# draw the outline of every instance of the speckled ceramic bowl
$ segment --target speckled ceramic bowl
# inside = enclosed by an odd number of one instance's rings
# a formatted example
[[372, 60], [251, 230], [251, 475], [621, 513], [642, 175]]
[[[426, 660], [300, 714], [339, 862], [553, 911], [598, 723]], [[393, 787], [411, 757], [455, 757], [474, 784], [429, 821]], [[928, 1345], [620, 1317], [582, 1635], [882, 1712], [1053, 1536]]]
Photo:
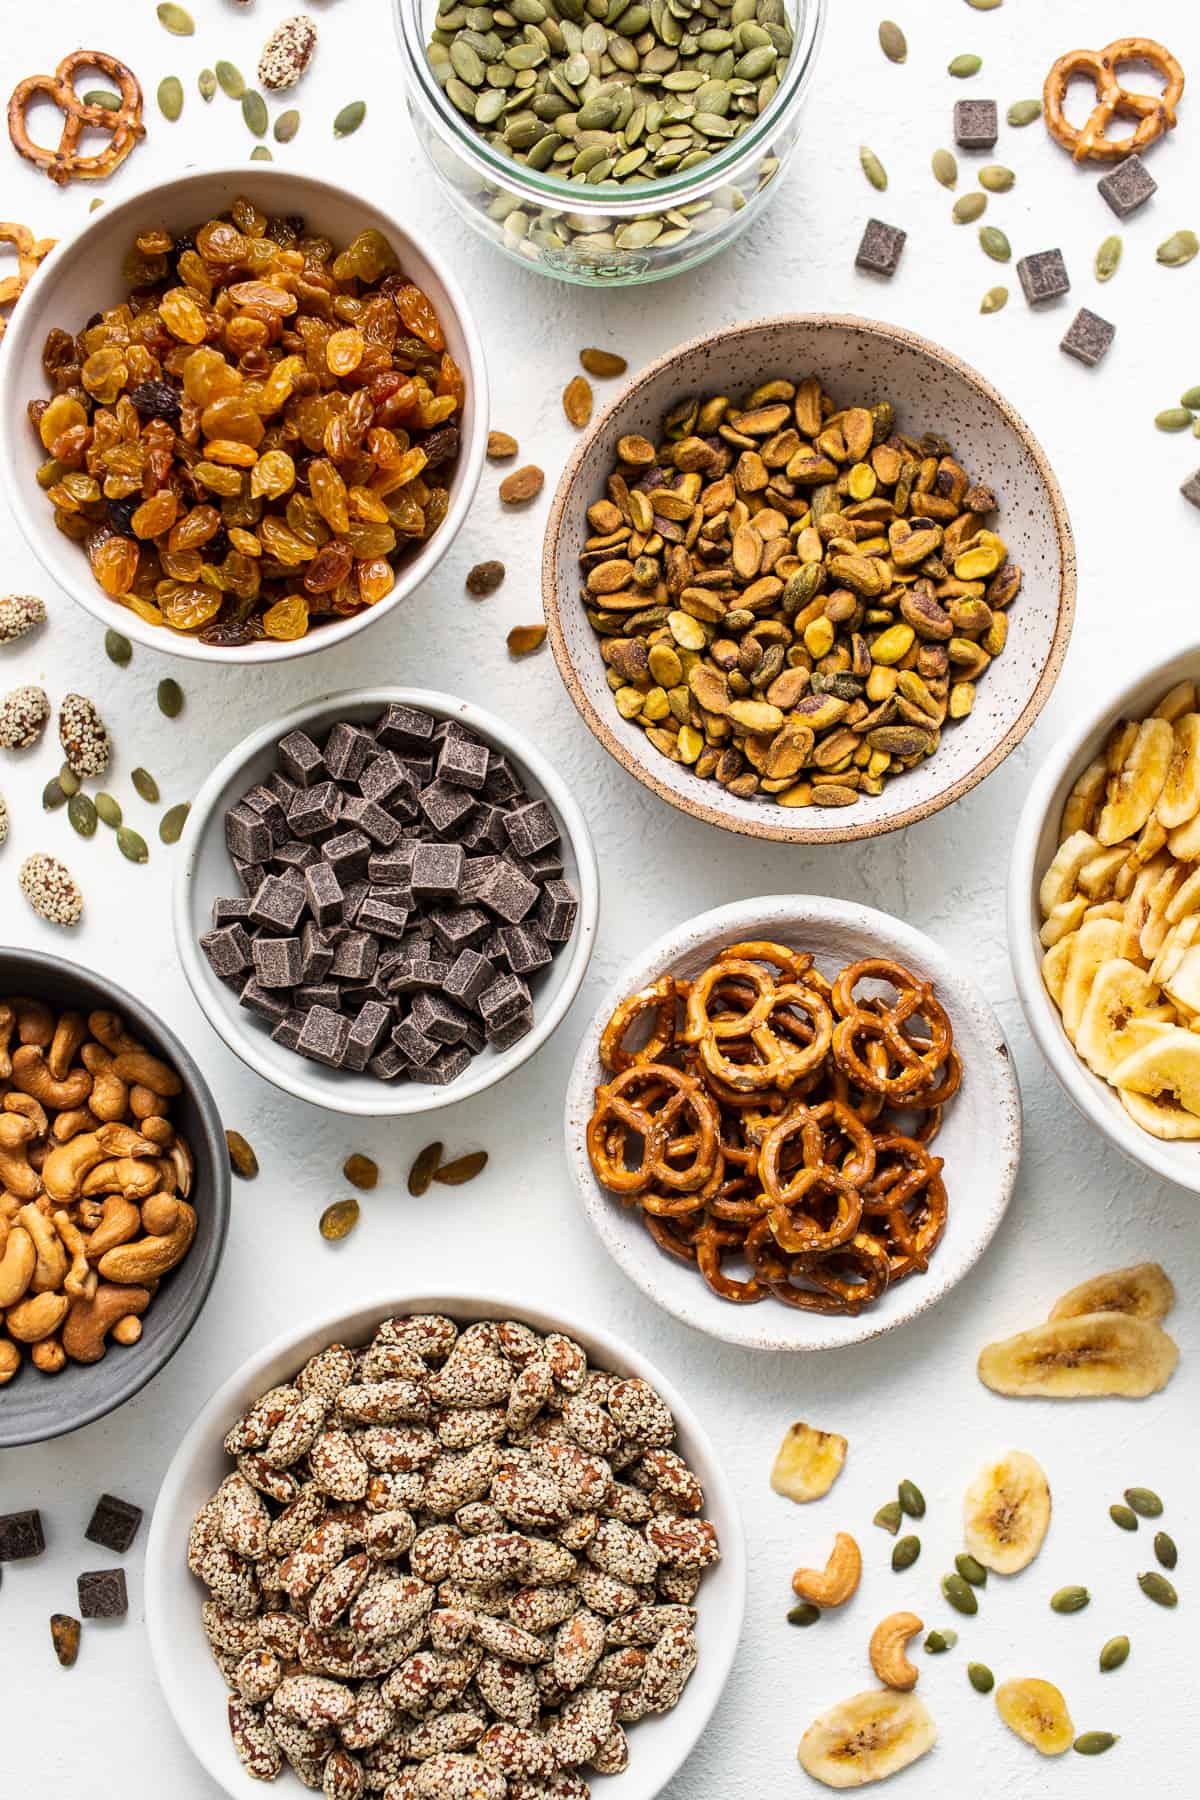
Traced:
[[[742, 1347], [772, 1351], [826, 1350], [882, 1335], [931, 1308], [961, 1280], [985, 1251], [1005, 1213], [1015, 1184], [1021, 1146], [1021, 1112], [1017, 1077], [999, 1020], [969, 973], [927, 936], [888, 914], [835, 899], [799, 895], [745, 900], [703, 913], [662, 936], [620, 974], [585, 1032], [569, 1078], [564, 1119], [567, 1158], [587, 1216], [614, 1260], [646, 1295], [688, 1326]], [[827, 977], [867, 955], [891, 958], [931, 981], [951, 1023], [963, 1070], [962, 1087], [946, 1109], [933, 1152], [942, 1158], [949, 1203], [948, 1225], [925, 1274], [909, 1276], [854, 1318], [795, 1310], [773, 1299], [742, 1306], [716, 1297], [695, 1269], [660, 1251], [637, 1213], [598, 1183], [587, 1156], [585, 1134], [597, 1084], [605, 1077], [599, 1058], [600, 1035], [619, 1001], [666, 973], [694, 977], [726, 944], [763, 938], [811, 952]]]
[[[543, 600], [554, 656], [573, 700], [600, 743], [640, 782], [689, 815], [743, 834], [795, 843], [833, 842], [872, 836], [924, 819], [968, 791], [1004, 760], [1034, 722], [1054, 685], [1069, 642], [1075, 599], [1075, 552], [1064, 499], [1044, 452], [1019, 414], [975, 370], [939, 346], [893, 324], [836, 315], [802, 315], [747, 322], [686, 343], [643, 370], [586, 432], [558, 484], [543, 552]], [[946, 728], [935, 756], [845, 809], [786, 809], [767, 798], [742, 799], [656, 752], [639, 727], [622, 719], [613, 702], [597, 640], [580, 601], [579, 555], [588, 534], [586, 509], [603, 494], [620, 436], [640, 432], [657, 441], [662, 417], [683, 396], [724, 392], [739, 397], [769, 378], [816, 373], [837, 401], [849, 404], [887, 397], [895, 407], [898, 428], [914, 437], [933, 430], [951, 440], [971, 477], [994, 488], [1002, 502], [995, 526], [1024, 572], [1024, 586], [1010, 609], [1008, 646], [978, 684], [976, 705], [967, 719]]]

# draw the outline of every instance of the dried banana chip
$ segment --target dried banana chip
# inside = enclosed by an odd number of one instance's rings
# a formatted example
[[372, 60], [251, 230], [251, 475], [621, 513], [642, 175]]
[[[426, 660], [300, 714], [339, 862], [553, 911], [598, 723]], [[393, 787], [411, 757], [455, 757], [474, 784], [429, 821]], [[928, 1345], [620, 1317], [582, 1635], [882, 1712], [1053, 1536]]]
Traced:
[[1169, 831], [1186, 823], [1200, 813], [1200, 713], [1193, 711], [1184, 714], [1173, 722], [1173, 745], [1166, 778], [1155, 808], [1155, 814], [1160, 824]]
[[1172, 1282], [1160, 1264], [1148, 1262], [1109, 1272], [1090, 1278], [1061, 1296], [1049, 1314], [1050, 1321], [1094, 1312], [1119, 1312], [1153, 1323], [1159, 1323], [1174, 1307], [1176, 1296]]
[[1097, 826], [1097, 835], [1103, 845], [1113, 845], [1140, 832], [1154, 809], [1162, 791], [1171, 761], [1174, 739], [1172, 727], [1163, 719], [1151, 716], [1138, 726], [1127, 755], [1122, 759], [1109, 782], [1107, 799]]
[[995, 1392], [1020, 1397], [1074, 1398], [1106, 1396], [1145, 1397], [1163, 1388], [1177, 1367], [1178, 1346], [1158, 1326], [1121, 1313], [1098, 1312], [1049, 1322], [983, 1348], [977, 1363], [980, 1380]]
[[1171, 1009], [1160, 1004], [1158, 987], [1142, 968], [1123, 958], [1113, 958], [1104, 963], [1095, 976], [1075, 1032], [1075, 1049], [1097, 1075], [1107, 1079], [1120, 1061], [1154, 1034], [1144, 1029], [1148, 1024], [1156, 1028], [1174, 1022]]
[[771, 1471], [770, 1484], [775, 1492], [798, 1503], [805, 1503], [818, 1499], [828, 1492], [841, 1472], [847, 1452], [847, 1439], [837, 1434], [824, 1432], [800, 1421], [790, 1426], [777, 1454]]
[[1189, 1114], [1200, 1118], [1200, 1037], [1180, 1027], [1173, 1027], [1169, 1032], [1155, 1037], [1121, 1060], [1111, 1073], [1110, 1079], [1115, 1086], [1182, 1109]]
[[1099, 919], [1085, 924], [1074, 934], [1071, 954], [1062, 991], [1061, 1007], [1064, 1028], [1073, 1043], [1093, 983], [1102, 966], [1117, 955], [1124, 926], [1114, 919]]
[[1096, 838], [1086, 831], [1077, 831], [1062, 842], [1042, 878], [1039, 889], [1039, 903], [1043, 917], [1048, 917], [1057, 906], [1073, 897], [1077, 888], [1079, 875], [1084, 865], [1101, 850], [1102, 846]]
[[888, 1777], [916, 1761], [933, 1747], [938, 1732], [924, 1703], [913, 1693], [884, 1689], [862, 1692], [836, 1705], [810, 1725], [799, 1744], [798, 1759], [806, 1773], [830, 1787], [841, 1789], [861, 1786]]
[[1074, 1727], [1063, 1694], [1052, 1683], [1036, 1678], [1019, 1678], [1004, 1682], [996, 1689], [996, 1705], [1002, 1720], [1017, 1736], [1046, 1756], [1057, 1756], [1069, 1749], [1074, 1739]]
[[1100, 759], [1089, 765], [1075, 782], [1065, 806], [1060, 831], [1060, 845], [1079, 830], [1091, 832], [1099, 815], [1109, 771], [1106, 761]]
[[1039, 1552], [1051, 1519], [1051, 1496], [1046, 1476], [1035, 1458], [1024, 1452], [1012, 1451], [986, 1466], [969, 1486], [964, 1501], [964, 1543], [967, 1551], [988, 1569], [1007, 1576], [1027, 1567]]

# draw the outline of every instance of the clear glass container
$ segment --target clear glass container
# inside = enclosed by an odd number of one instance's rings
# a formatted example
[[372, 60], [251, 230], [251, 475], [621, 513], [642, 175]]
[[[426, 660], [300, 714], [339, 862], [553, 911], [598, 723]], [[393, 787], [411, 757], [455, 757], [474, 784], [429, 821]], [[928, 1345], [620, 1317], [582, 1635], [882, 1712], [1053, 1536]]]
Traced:
[[694, 167], [645, 181], [594, 184], [531, 168], [475, 128], [448, 99], [426, 55], [437, 0], [393, 0], [404, 63], [409, 111], [421, 146], [447, 199], [476, 230], [511, 257], [559, 279], [585, 285], [608, 286], [654, 281], [698, 265], [732, 242], [766, 206], [797, 140], [799, 108], [815, 66], [827, 0], [787, 0], [794, 46], [768, 106], [741, 133]]

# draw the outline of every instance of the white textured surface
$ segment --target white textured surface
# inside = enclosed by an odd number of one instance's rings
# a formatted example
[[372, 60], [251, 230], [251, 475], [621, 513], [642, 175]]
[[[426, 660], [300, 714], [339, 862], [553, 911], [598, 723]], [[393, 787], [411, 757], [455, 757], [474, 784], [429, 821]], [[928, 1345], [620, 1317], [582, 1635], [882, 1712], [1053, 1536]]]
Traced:
[[[479, 312], [493, 375], [495, 417], [552, 476], [569, 449], [558, 397], [583, 343], [613, 344], [637, 364], [711, 324], [801, 306], [859, 309], [912, 325], [974, 361], [1027, 415], [1064, 483], [1081, 550], [1080, 610], [1065, 675], [1042, 720], [1013, 760], [948, 813], [885, 842], [809, 853], [730, 840], [661, 808], [605, 757], [567, 703], [548, 656], [510, 666], [503, 633], [536, 616], [540, 505], [502, 521], [490, 477], [469, 528], [427, 591], [354, 646], [280, 670], [179, 669], [189, 706], [175, 725], [158, 717], [152, 696], [169, 660], [141, 650], [123, 673], [105, 662], [94, 622], [50, 592], [51, 629], [4, 655], [0, 680], [91, 692], [102, 702], [119, 749], [111, 785], [129, 800], [128, 770], [142, 762], [175, 801], [253, 724], [309, 695], [381, 679], [452, 686], [534, 729], [579, 791], [601, 850], [604, 892], [600, 940], [586, 987], [555, 1041], [501, 1090], [437, 1122], [453, 1150], [486, 1144], [492, 1164], [476, 1186], [410, 1200], [402, 1176], [427, 1133], [418, 1125], [354, 1125], [285, 1100], [247, 1074], [210, 1034], [173, 964], [167, 902], [171, 862], [138, 800], [127, 811], [153, 841], [149, 867], [125, 865], [107, 838], [84, 844], [36, 798], [58, 761], [52, 742], [0, 766], [15, 826], [0, 856], [0, 930], [110, 970], [154, 1001], [197, 1049], [228, 1119], [257, 1144], [264, 1173], [237, 1191], [229, 1247], [208, 1308], [177, 1361], [125, 1411], [77, 1436], [4, 1457], [0, 1509], [39, 1504], [51, 1543], [44, 1559], [3, 1572], [5, 1793], [217, 1796], [176, 1735], [153, 1682], [141, 1620], [140, 1541], [129, 1558], [132, 1611], [125, 1623], [87, 1627], [77, 1669], [60, 1673], [49, 1648], [46, 1615], [73, 1607], [75, 1572], [109, 1561], [80, 1535], [102, 1487], [149, 1505], [181, 1429], [240, 1359], [291, 1322], [394, 1277], [398, 1290], [486, 1281], [600, 1321], [644, 1346], [688, 1392], [734, 1476], [750, 1528], [751, 1584], [747, 1630], [733, 1679], [706, 1741], [667, 1791], [671, 1800], [743, 1800], [804, 1790], [793, 1748], [814, 1713], [869, 1682], [864, 1646], [875, 1620], [900, 1603], [947, 1624], [936, 1581], [956, 1548], [960, 1492], [986, 1453], [1011, 1442], [1041, 1456], [1056, 1494], [1056, 1519], [1039, 1563], [1010, 1586], [993, 1581], [954, 1653], [922, 1664], [922, 1690], [942, 1728], [938, 1750], [896, 1784], [901, 1796], [970, 1792], [980, 1800], [1037, 1800], [1067, 1792], [1117, 1800], [1139, 1783], [1170, 1800], [1195, 1791], [1185, 1720], [1194, 1712], [1191, 1567], [1200, 1539], [1196, 1484], [1198, 1224], [1194, 1197], [1141, 1175], [1083, 1125], [1037, 1057], [1016, 1007], [1003, 939], [1003, 873], [1028, 773], [1068, 719], [1129, 664], [1190, 640], [1199, 521], [1174, 490], [1200, 457], [1191, 439], [1159, 437], [1150, 420], [1200, 375], [1193, 348], [1200, 261], [1176, 272], [1154, 266], [1154, 244], [1195, 217], [1200, 97], [1188, 94], [1175, 138], [1152, 153], [1159, 195], [1125, 228], [1125, 266], [1105, 289], [1092, 283], [1091, 256], [1113, 217], [1039, 127], [1002, 132], [995, 156], [1018, 171], [1018, 187], [988, 206], [1019, 254], [1061, 243], [1076, 285], [1068, 303], [1031, 315], [1010, 272], [987, 261], [927, 170], [955, 100], [972, 91], [1007, 102], [1036, 92], [1055, 54], [1138, 28], [1166, 40], [1200, 82], [1200, 22], [1177, 0], [1012, 0], [986, 14], [953, 0], [836, 0], [796, 162], [763, 224], [720, 261], [671, 285], [611, 297], [565, 289], [503, 263], [425, 195], [393, 86], [399, 70], [383, 0], [323, 0], [318, 58], [296, 97], [305, 124], [287, 155], [386, 193], [449, 251]], [[1013, 1040], [1025, 1094], [1026, 1148], [1016, 1198], [993, 1249], [951, 1299], [897, 1336], [816, 1360], [767, 1359], [710, 1344], [656, 1313], [602, 1256], [571, 1195], [558, 1138], [563, 1085], [578, 1033], [614, 969], [657, 932], [722, 900], [808, 888], [895, 910], [972, 962]], [[1183, 1366], [1168, 1394], [1140, 1405], [1017, 1405], [985, 1394], [972, 1372], [979, 1344], [1032, 1322], [1086, 1272], [1159, 1255], [1177, 1280]], [[250, 149], [236, 106], [197, 102], [195, 71], [223, 55], [250, 71], [259, 44], [293, 0], [197, 4], [194, 40], [161, 33], [148, 0], [6, 8], [5, 72], [45, 70], [84, 36], [130, 60], [147, 88], [150, 135], [127, 174]], [[1062, 1684], [1079, 1724], [1125, 1734], [1107, 1759], [1044, 1764], [1006, 1732], [963, 1675], [968, 1656]], [[769, 1460], [794, 1416], [847, 1433], [849, 1465], [830, 1499], [801, 1514], [767, 1491]], [[1160, 1488], [1181, 1550], [1179, 1613], [1155, 1610], [1133, 1584], [1151, 1549], [1108, 1525], [1106, 1505], [1130, 1481]], [[803, 1634], [785, 1625], [790, 1569], [823, 1556], [839, 1526], [862, 1538], [868, 1573], [852, 1607]], [[87, 890], [88, 922], [69, 940], [39, 925], [16, 894], [16, 863], [35, 847], [65, 853]], [[53, 233], [85, 216], [90, 190], [58, 191], [0, 149], [0, 213]], [[930, 1502], [921, 1563], [895, 1578], [870, 1514], [903, 1474], [920, 1481]], [[315, 1231], [349, 1149], [372, 1151], [386, 1172], [355, 1236], [332, 1248]], [[862, 222], [873, 212], [910, 229], [901, 275], [888, 286], [851, 270]], [[1077, 302], [1117, 320], [1118, 338], [1102, 371], [1087, 372], [1056, 349]], [[3, 518], [3, 588], [39, 590], [39, 572]], [[470, 563], [496, 554], [510, 565], [505, 587], [481, 604], [461, 590]], [[153, 88], [171, 71], [188, 77], [184, 121], [168, 127], [154, 113]], [[909, 34], [908, 65], [888, 66], [874, 40], [886, 3]], [[333, 145], [327, 122], [357, 92], [373, 109], [359, 136]], [[1083, 1580], [1096, 1596], [1085, 1614], [1061, 1620], [1045, 1604], [1059, 1583]], [[1094, 1656], [1116, 1630], [1135, 1641], [1126, 1669], [1101, 1678]], [[857, 168], [861, 137], [885, 160], [893, 185], [878, 197]], [[985, 73], [968, 85], [944, 77], [948, 57], [971, 48], [985, 56]], [[981, 319], [979, 295], [1005, 277], [1013, 292], [1005, 313]]]

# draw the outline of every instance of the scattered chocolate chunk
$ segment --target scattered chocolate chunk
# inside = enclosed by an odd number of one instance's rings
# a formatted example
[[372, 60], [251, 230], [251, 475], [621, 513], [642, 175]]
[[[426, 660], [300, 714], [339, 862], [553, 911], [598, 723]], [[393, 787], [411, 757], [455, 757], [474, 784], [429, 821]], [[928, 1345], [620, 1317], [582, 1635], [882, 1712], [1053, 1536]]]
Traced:
[[1200, 508], [1200, 469], [1198, 469], [1181, 484], [1180, 491], [1184, 498], [1193, 506]]
[[1098, 182], [1098, 192], [1119, 219], [1127, 219], [1150, 199], [1156, 190], [1157, 184], [1139, 155], [1133, 152]]
[[995, 101], [983, 99], [967, 99], [956, 102], [954, 109], [954, 137], [959, 147], [966, 149], [990, 149], [995, 145], [998, 135], [998, 109]]
[[81, 1635], [81, 1622], [68, 1614], [54, 1613], [50, 1619], [50, 1630], [53, 1645], [57, 1659], [63, 1668], [72, 1668], [77, 1660]]
[[1058, 298], [1067, 293], [1071, 287], [1061, 250], [1052, 249], [1024, 257], [1017, 262], [1017, 273], [1028, 304], [1035, 306]]
[[1086, 308], [1081, 308], [1061, 341], [1060, 349], [1091, 368], [1099, 363], [1110, 348], [1115, 335], [1115, 325]]
[[896, 272], [906, 240], [906, 232], [872, 217], [867, 223], [855, 258], [855, 267], [887, 277], [893, 276]]
[[[134, 1504], [105, 1493], [100, 1496], [84, 1535], [87, 1539], [100, 1545], [116, 1554], [123, 1555], [129, 1550], [137, 1534], [143, 1515], [143, 1510]], [[227, 1137], [239, 1135], [227, 1133]], [[257, 1172], [256, 1161], [253, 1172]]]
[[83, 1619], [123, 1617], [129, 1609], [125, 1574], [122, 1568], [83, 1572], [77, 1578], [77, 1591], [81, 1615]]
[[45, 1539], [40, 1513], [36, 1508], [0, 1515], [0, 1563], [27, 1559], [41, 1555], [45, 1549]]

